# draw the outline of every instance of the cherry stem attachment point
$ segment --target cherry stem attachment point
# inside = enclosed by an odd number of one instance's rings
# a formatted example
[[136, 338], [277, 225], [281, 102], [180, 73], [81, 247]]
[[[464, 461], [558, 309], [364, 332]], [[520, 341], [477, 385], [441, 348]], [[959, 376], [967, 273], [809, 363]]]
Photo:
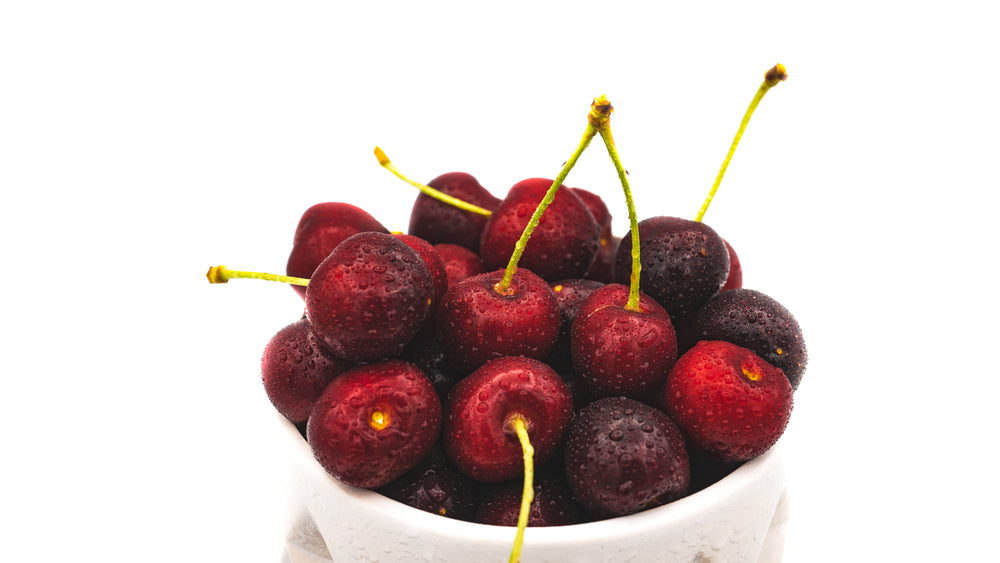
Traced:
[[625, 197], [630, 222], [632, 270], [631, 271], [629, 295], [625, 307], [628, 311], [641, 311], [639, 304], [639, 277], [641, 268], [640, 251], [640, 243], [637, 222], [637, 217], [633, 198], [627, 177], [627, 172], [623, 166], [618, 155], [610, 127], [610, 115], [613, 111], [613, 107], [607, 102], [607, 98], [603, 96], [595, 101], [595, 107], [603, 107], [606, 114], [598, 129], [607, 149], [609, 155], [616, 169]]
[[246, 271], [231, 270], [222, 265], [218, 265], [210, 268], [206, 275], [210, 283], [215, 284], [227, 283], [232, 279], [257, 279], [285, 283], [302, 286], [308, 286], [309, 280], [305, 278], [301, 278], [283, 275]]
[[530, 511], [530, 507], [534, 498], [533, 479], [533, 463], [534, 449], [530, 442], [526, 421], [520, 414], [516, 414], [509, 420], [519, 439], [523, 451], [524, 467], [524, 484], [515, 540], [508, 563], [519, 563], [522, 549], [524, 532], [526, 528]]
[[449, 195], [436, 189], [421, 183], [415, 181], [402, 174], [393, 164], [381, 148], [375, 146], [374, 153], [381, 166], [402, 180], [417, 188], [426, 195], [434, 199], [466, 211], [489, 217], [493, 212]]
[[764, 79], [745, 113], [728, 153], [720, 169], [707, 197], [694, 220], [696, 222], [701, 222], [719, 186], [750, 119], [758, 105], [768, 91], [782, 81], [787, 80], [787, 74], [784, 66], [779, 63], [767, 71]]
[[577, 148], [566, 162], [530, 218], [521, 236], [515, 245], [514, 250], [501, 280], [493, 288], [502, 295], [508, 294], [510, 285], [517, 268], [517, 264], [532, 233], [539, 223], [540, 219], [546, 208], [550, 205], [563, 182], [582, 154], [590, 144], [599, 129], [593, 124], [600, 118], [595, 116], [596, 99], [588, 116], [588, 125]]

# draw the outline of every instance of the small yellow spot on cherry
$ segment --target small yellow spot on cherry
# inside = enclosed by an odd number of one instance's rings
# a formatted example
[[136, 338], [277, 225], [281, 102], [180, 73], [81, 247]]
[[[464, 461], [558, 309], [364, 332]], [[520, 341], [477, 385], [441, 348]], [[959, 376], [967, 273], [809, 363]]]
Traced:
[[783, 349], [779, 347], [780, 348], [776, 348], [775, 353], [779, 355], [783, 355]]
[[369, 425], [374, 429], [378, 431], [383, 430], [389, 426], [391, 422], [391, 418], [388, 410], [376, 409], [372, 413], [369, 419]]
[[742, 371], [745, 376], [752, 381], [759, 381], [763, 375], [761, 373], [752, 369], [753, 368], [743, 367]]
[[557, 293], [562, 291], [563, 289], [563, 285], [560, 284], [553, 287], [553, 291]]

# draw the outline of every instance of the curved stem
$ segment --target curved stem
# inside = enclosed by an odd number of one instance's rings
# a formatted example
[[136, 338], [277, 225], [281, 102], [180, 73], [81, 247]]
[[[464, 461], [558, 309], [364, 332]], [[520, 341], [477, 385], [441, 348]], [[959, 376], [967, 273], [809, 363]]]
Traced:
[[523, 538], [530, 511], [530, 507], [534, 497], [533, 482], [533, 463], [534, 449], [530, 442], [525, 419], [519, 414], [515, 414], [511, 419], [511, 423], [519, 439], [523, 452], [524, 466], [524, 484], [515, 540], [508, 563], [517, 563], [520, 559], [523, 543]]
[[391, 162], [385, 153], [379, 147], [375, 147], [374, 153], [381, 166], [395, 175], [402, 180], [417, 188], [426, 195], [434, 199], [466, 211], [482, 215], [487, 217], [491, 215], [491, 211], [454, 197], [429, 186], [415, 181], [402, 174]]
[[604, 141], [611, 159], [617, 171], [624, 193], [630, 222], [632, 267], [630, 281], [629, 295], [625, 308], [630, 311], [640, 311], [639, 302], [639, 277], [641, 269], [640, 250], [640, 244], [635, 207], [630, 187], [627, 178], [627, 172], [622, 165], [615, 146], [609, 123], [600, 129], [601, 136]]
[[734, 139], [707, 197], [694, 220], [696, 222], [701, 222], [719, 186], [737, 147], [754, 111], [764, 96], [771, 88], [787, 78], [784, 65], [778, 64], [766, 72], [764, 81], [760, 86], [745, 113]]
[[589, 145], [598, 130], [592, 123], [589, 123], [578, 146], [557, 176], [534, 212], [516, 244], [501, 281], [496, 284], [495, 288], [498, 293], [507, 294], [513, 277], [516, 272], [518, 262], [533, 231], [537, 226], [541, 216], [554, 198], [560, 186], [576, 163], [580, 156]]
[[232, 279], [257, 279], [285, 283], [302, 286], [308, 286], [309, 282], [308, 279], [275, 274], [247, 271], [243, 271], [231, 270], [222, 265], [218, 265], [210, 268], [206, 276], [209, 282], [213, 284], [227, 283]]

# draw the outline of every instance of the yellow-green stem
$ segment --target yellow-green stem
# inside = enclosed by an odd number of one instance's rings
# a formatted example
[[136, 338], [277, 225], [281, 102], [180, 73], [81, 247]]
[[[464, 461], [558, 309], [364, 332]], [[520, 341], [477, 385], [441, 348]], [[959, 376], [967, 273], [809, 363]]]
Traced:
[[510, 421], [519, 439], [523, 451], [524, 469], [524, 480], [522, 497], [515, 540], [510, 556], [509, 563], [517, 563], [520, 559], [523, 543], [523, 538], [530, 512], [530, 507], [534, 497], [533, 480], [533, 463], [534, 449], [530, 442], [525, 419], [521, 415], [515, 414]]
[[787, 78], [785, 67], [779, 63], [767, 71], [763, 82], [758, 89], [744, 116], [726, 157], [709, 192], [694, 221], [700, 223], [717, 191], [729, 164], [754, 111], [764, 96], [771, 88]]
[[507, 294], [513, 277], [517, 270], [517, 264], [533, 231], [537, 226], [541, 217], [545, 210], [555, 197], [558, 190], [570, 171], [575, 165], [580, 156], [587, 148], [598, 131], [598, 127], [595, 123], [595, 109], [599, 100], [595, 98], [588, 119], [588, 125], [578, 146], [557, 176], [534, 212], [516, 244], [514, 250], [500, 282], [495, 285], [495, 289], [498, 293]]
[[226, 283], [232, 279], [256, 279], [279, 282], [302, 286], [308, 286], [309, 281], [308, 279], [275, 274], [247, 271], [243, 271], [231, 270], [222, 265], [218, 265], [210, 268], [206, 276], [211, 284]]
[[640, 250], [640, 244], [635, 207], [630, 187], [627, 178], [627, 172], [622, 165], [615, 146], [609, 122], [599, 130], [604, 141], [611, 159], [616, 169], [624, 192], [630, 223], [632, 268], [631, 273], [629, 294], [625, 308], [630, 311], [640, 311], [639, 302], [639, 277], [641, 269]]
[[488, 210], [454, 197], [424, 184], [415, 181], [402, 174], [391, 162], [385, 153], [379, 147], [375, 147], [374, 153], [381, 166], [392, 173], [399, 178], [420, 190], [424, 194], [437, 200], [451, 205], [463, 210], [486, 216], [490, 216], [492, 212]]

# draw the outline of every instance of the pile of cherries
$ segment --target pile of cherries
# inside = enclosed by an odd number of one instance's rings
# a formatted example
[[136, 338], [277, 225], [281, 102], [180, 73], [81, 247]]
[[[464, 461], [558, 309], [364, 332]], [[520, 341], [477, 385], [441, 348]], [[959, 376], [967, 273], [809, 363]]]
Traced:
[[[486, 212], [471, 212], [421, 193], [413, 205], [407, 234], [392, 233], [368, 212], [348, 203], [322, 203], [307, 209], [296, 228], [286, 273], [309, 284], [294, 287], [305, 302], [305, 316], [279, 331], [266, 346], [262, 361], [263, 386], [276, 409], [300, 428], [320, 464], [336, 479], [442, 516], [488, 524], [516, 526], [522, 502], [526, 431], [536, 469], [528, 526], [565, 525], [626, 515], [671, 502], [712, 484], [746, 461], [768, 450], [784, 432], [808, 358], [802, 334], [790, 311], [763, 292], [742, 288], [742, 267], [732, 247], [703, 222], [657, 215], [638, 222], [622, 237], [613, 236], [609, 208], [598, 194], [535, 177], [519, 182], [499, 200], [468, 173], [448, 173], [427, 185]], [[551, 197], [519, 256], [511, 257], [545, 196]]]

